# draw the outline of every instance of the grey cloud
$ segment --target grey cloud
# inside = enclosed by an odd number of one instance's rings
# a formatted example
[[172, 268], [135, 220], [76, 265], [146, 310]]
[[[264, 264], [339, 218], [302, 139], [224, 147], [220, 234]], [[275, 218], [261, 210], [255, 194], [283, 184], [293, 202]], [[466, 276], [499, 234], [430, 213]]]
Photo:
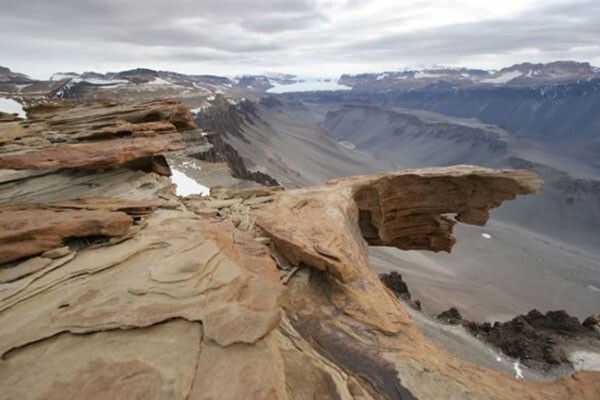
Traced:
[[249, 18], [241, 22], [241, 27], [252, 31], [264, 33], [271, 33], [304, 29], [315, 25], [326, 20], [326, 18], [323, 14], [316, 12], [309, 13], [298, 15], [280, 14], [263, 17]]
[[[585, 0], [558, 0], [551, 6], [540, 6], [526, 11], [511, 19], [490, 20], [396, 33], [396, 28], [411, 22], [415, 4], [393, 4], [394, 12], [360, 15], [360, 10], [369, 9], [370, 0], [327, 1], [311, 0], [157, 0], [135, 1], [111, 0], [21, 0], [4, 2], [0, 16], [0, 63], [17, 70], [20, 64], [35, 70], [50, 66], [65, 65], [59, 69], [69, 70], [78, 67], [89, 69], [94, 65], [130, 65], [185, 65], [201, 74], [205, 66], [231, 70], [237, 68], [239, 73], [248, 72], [241, 68], [272, 70], [281, 67], [291, 72], [302, 66], [320, 73], [328, 64], [337, 71], [345, 65], [357, 68], [390, 65], [402, 66], [404, 62], [432, 63], [451, 63], [466, 59], [473, 60], [491, 55], [512, 55], [530, 48], [547, 58], [568, 58], [574, 48], [598, 46], [600, 33], [600, 2]], [[423, 14], [431, 4], [429, 0], [423, 0], [416, 11]], [[352, 11], [352, 18], [335, 18], [347, 11]]]
[[362, 57], [369, 53], [385, 57], [400, 57], [407, 55], [436, 60], [483, 54], [516, 52], [523, 49], [532, 48], [547, 52], [568, 51], [577, 45], [598, 45], [600, 34], [600, 3], [587, 1], [573, 4], [572, 8], [568, 6], [557, 6], [538, 9], [511, 20], [497, 20], [455, 25], [383, 36], [375, 39], [354, 42], [346, 47], [347, 53]]

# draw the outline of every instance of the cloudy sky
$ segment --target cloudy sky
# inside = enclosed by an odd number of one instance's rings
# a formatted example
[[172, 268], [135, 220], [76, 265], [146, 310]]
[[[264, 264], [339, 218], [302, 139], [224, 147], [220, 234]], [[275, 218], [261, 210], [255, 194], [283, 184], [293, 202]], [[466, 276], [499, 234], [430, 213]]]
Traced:
[[587, 61], [600, 66], [600, 0], [495, 0], [491, 1], [471, 0], [259, 0], [15, 0], [3, 2], [0, 15], [0, 65], [41, 78], [47, 78], [52, 72], [93, 70], [102, 72], [141, 67], [171, 70], [187, 73], [210, 73], [223, 75], [270, 72], [286, 72], [318, 76], [334, 76], [346, 72], [381, 71], [422, 65], [464, 66], [486, 68], [497, 68], [524, 61], [541, 62], [569, 59]]

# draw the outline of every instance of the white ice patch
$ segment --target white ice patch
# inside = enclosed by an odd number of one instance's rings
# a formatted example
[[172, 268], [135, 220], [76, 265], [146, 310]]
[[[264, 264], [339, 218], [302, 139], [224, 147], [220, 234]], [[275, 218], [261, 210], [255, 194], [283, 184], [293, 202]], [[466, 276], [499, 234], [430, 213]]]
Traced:
[[54, 73], [50, 78], [51, 81], [57, 81], [74, 78], [78, 77], [78, 74], [74, 73]]
[[125, 83], [129, 83], [128, 82], [127, 80], [115, 79], [109, 80], [111, 79], [88, 78], [82, 79], [75, 78], [74, 80], [85, 82], [96, 85], [113, 85]]
[[513, 363], [513, 367], [515, 372], [515, 378], [518, 379], [524, 379], [523, 372], [519, 360], [517, 360]]
[[353, 143], [346, 141], [340, 141], [339, 144], [346, 148], [351, 149], [355, 149], [356, 147]]
[[163, 79], [156, 77], [155, 77], [153, 81], [147, 82], [146, 85], [153, 85], [166, 86], [170, 86], [174, 85], [174, 84]]
[[588, 284], [588, 289], [594, 292], [600, 292], [600, 288], [599, 288], [595, 286], [590, 284], [589, 286]]
[[496, 356], [495, 358], [497, 362], [501, 362], [502, 360], [503, 359], [499, 356]]
[[504, 84], [522, 75], [522, 73], [518, 71], [510, 71], [512, 72], [507, 72], [502, 74], [499, 76], [494, 78], [490, 78], [482, 80], [481, 82], [485, 83]]
[[189, 177], [184, 173], [173, 168], [172, 169], [172, 173], [171, 180], [176, 186], [176, 195], [184, 197], [193, 194], [199, 194], [203, 196], [208, 196], [210, 193], [210, 189], [205, 186], [200, 184], [193, 179]]
[[415, 71], [414, 78], [417, 79], [434, 78], [438, 78], [442, 76], [444, 76], [443, 75], [432, 73], [431, 73], [424, 71], [417, 71], [416, 73]]
[[386, 73], [385, 73], [378, 75], [376, 78], [376, 80], [382, 80], [388, 77], [389, 75]]
[[17, 84], [19, 85], [15, 85], [15, 87], [19, 93], [24, 89], [32, 85], [33, 84]]
[[570, 354], [569, 358], [572, 363], [575, 370], [577, 371], [581, 370], [600, 371], [600, 354], [592, 352], [586, 351], [575, 351]]
[[0, 97], [0, 112], [11, 114], [18, 114], [18, 116], [25, 119], [26, 118], [26, 114], [23, 108], [22, 104], [12, 99]]
[[486, 239], [490, 239], [493, 237], [490, 234], [486, 233], [482, 233], [481, 236]]
[[321, 78], [317, 79], [302, 78], [303, 82], [298, 82], [291, 84], [280, 84], [272, 80], [271, 83], [274, 87], [268, 89], [267, 92], [270, 93], [305, 92], [314, 91], [326, 91], [349, 90], [351, 89], [351, 87], [339, 84], [335, 79], [330, 80]]

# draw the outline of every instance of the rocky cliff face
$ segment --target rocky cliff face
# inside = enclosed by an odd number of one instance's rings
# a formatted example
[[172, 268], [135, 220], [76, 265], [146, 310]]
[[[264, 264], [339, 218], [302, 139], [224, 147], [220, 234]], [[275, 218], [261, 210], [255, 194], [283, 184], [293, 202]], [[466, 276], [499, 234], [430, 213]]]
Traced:
[[39, 110], [34, 120], [0, 124], [2, 166], [17, 168], [0, 172], [0, 317], [0, 385], [5, 399], [134, 398], [179, 399], [462, 399], [467, 398], [596, 399], [600, 392], [600, 375], [581, 371], [575, 377], [547, 383], [524, 382], [468, 363], [446, 353], [423, 336], [397, 298], [383, 286], [367, 262], [367, 244], [449, 251], [455, 240], [451, 232], [455, 221], [446, 215], [454, 212], [460, 222], [483, 225], [490, 209], [517, 195], [537, 192], [541, 183], [537, 176], [527, 171], [497, 170], [465, 166], [417, 170], [336, 180], [323, 186], [286, 191], [275, 188], [236, 190], [214, 189], [209, 197], [176, 198], [168, 178], [168, 164], [139, 169], [161, 158], [183, 130], [194, 128], [187, 111], [175, 102], [157, 102], [135, 106], [95, 105]]

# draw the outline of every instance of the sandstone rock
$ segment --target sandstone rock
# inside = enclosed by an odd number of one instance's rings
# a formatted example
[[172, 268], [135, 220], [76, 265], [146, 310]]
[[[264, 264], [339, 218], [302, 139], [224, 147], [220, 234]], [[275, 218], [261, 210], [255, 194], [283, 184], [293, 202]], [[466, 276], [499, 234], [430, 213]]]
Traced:
[[180, 103], [172, 101], [157, 101], [138, 105], [121, 106], [113, 104], [97, 104], [82, 106], [53, 106], [34, 107], [29, 110], [30, 116], [26, 124], [5, 124], [0, 132], [0, 168], [20, 170], [27, 169], [39, 170], [44, 169], [74, 168], [95, 169], [118, 166], [123, 166], [155, 172], [164, 175], [170, 175], [170, 169], [160, 154], [169, 151], [184, 148], [180, 131], [195, 129], [193, 118], [187, 109]]
[[146, 138], [118, 139], [96, 143], [66, 144], [30, 152], [16, 154], [0, 155], [0, 168], [20, 170], [25, 169], [46, 169], [75, 168], [98, 169], [125, 164], [142, 159], [148, 159], [157, 154], [182, 148], [181, 137], [177, 132], [172, 134], [162, 135], [152, 139]]
[[46, 251], [61, 246], [66, 239], [100, 236], [109, 237], [126, 236], [129, 232], [134, 220], [153, 211], [157, 207], [157, 203], [98, 198], [42, 204], [5, 205], [0, 207], [0, 264], [25, 257], [40, 254]]
[[59, 258], [67, 255], [71, 253], [72, 252], [70, 248], [68, 246], [64, 246], [64, 247], [57, 248], [49, 250], [43, 253], [42, 252], [42, 257], [53, 259]]
[[487, 221], [490, 209], [519, 194], [535, 193], [540, 188], [541, 182], [534, 173], [526, 171], [495, 170], [466, 166], [403, 171], [399, 173], [338, 179], [320, 187], [281, 192], [272, 203], [258, 211], [257, 225], [270, 236], [279, 252], [295, 265], [303, 264], [328, 272], [337, 279], [341, 292], [334, 300], [344, 311], [388, 333], [396, 333], [402, 328], [406, 315], [389, 296], [375, 297], [368, 293], [380, 289], [382, 285], [369, 267], [367, 253], [367, 244], [393, 246], [403, 249], [450, 250], [455, 241], [451, 230], [455, 222], [443, 215], [454, 212], [461, 222], [481, 225]]
[[0, 123], [5, 122], [12, 122], [19, 121], [24, 120], [17, 115], [19, 114], [13, 114], [4, 112], [0, 112]]
[[52, 260], [48, 258], [42, 257], [34, 257], [28, 259], [22, 263], [17, 266], [13, 267], [9, 267], [0, 269], [0, 283], [7, 283], [12, 282], [21, 278], [25, 276], [30, 275], [43, 269], [51, 264]]

